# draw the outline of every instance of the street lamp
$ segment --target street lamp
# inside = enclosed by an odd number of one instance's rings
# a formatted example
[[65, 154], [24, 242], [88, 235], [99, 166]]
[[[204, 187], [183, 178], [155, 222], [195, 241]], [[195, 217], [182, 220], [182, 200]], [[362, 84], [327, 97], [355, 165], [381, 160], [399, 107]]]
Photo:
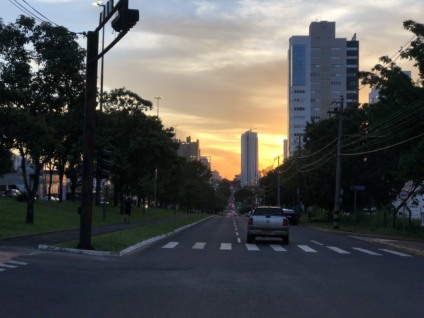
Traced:
[[[103, 91], [104, 65], [104, 55], [102, 55], [101, 60], [101, 71], [100, 90], [100, 112], [102, 112], [103, 106], [102, 108], [103, 100]], [[105, 29], [103, 25], [102, 30], [102, 53], [104, 50], [104, 31]], [[99, 6], [104, 8], [105, 6], [102, 1], [96, 1], [98, 2], [94, 2], [93, 5]]]
[[157, 101], [157, 116], [159, 119], [159, 100], [163, 98], [162, 96], [156, 96], [154, 97]]

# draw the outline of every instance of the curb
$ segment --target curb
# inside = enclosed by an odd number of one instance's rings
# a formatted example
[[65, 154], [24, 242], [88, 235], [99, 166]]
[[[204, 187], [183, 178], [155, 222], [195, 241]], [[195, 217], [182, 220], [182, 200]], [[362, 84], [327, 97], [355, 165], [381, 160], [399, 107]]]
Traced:
[[175, 234], [199, 223], [214, 217], [215, 216], [210, 216], [194, 223], [188, 224], [182, 227], [176, 229], [170, 232], [142, 241], [119, 252], [104, 251], [88, 250], [72, 248], [63, 248], [55, 246], [44, 244], [39, 244], [37, 249], [42, 250], [48, 251], [65, 252], [76, 254], [80, 254], [94, 256], [124, 256], [131, 253], [141, 249], [149, 246], [159, 241]]

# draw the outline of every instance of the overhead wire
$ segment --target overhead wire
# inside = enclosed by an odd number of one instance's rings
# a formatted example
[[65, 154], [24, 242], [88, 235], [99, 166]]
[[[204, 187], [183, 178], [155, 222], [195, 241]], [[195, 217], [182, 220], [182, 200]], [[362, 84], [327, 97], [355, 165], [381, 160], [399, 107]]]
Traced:
[[[26, 15], [27, 15], [33, 18], [39, 22], [42, 22], [49, 23], [56, 26], [57, 27], [64, 27], [60, 25], [59, 25], [48, 18], [25, 0], [22, 0], [22, 4], [17, 0], [9, 0], [9, 2], [17, 8]], [[81, 35], [85, 36], [87, 34], [84, 32], [75, 32], [71, 31], [66, 28], [67, 29], [69, 33], [76, 35]]]

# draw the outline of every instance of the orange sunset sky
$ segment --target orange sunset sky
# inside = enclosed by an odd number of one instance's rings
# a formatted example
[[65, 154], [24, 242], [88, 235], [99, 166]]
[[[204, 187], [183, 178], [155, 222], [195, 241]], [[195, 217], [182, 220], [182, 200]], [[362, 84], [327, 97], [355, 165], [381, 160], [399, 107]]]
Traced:
[[[129, 0], [129, 7], [140, 11], [140, 21], [105, 57], [104, 80], [105, 90], [124, 87], [153, 102], [155, 107], [148, 115], [157, 115], [155, 96], [161, 96], [159, 114], [161, 120], [166, 127], [174, 126], [179, 139], [184, 140], [187, 136], [200, 141], [201, 155], [211, 157], [213, 170], [218, 170], [221, 176], [231, 180], [240, 172], [240, 138], [242, 133], [250, 129], [258, 133], [259, 144], [260, 170], [277, 164], [276, 157], [283, 155], [283, 140], [287, 134], [287, 54], [289, 39], [291, 35], [308, 35], [310, 22], [323, 20], [336, 22], [336, 37], [351, 39], [355, 32], [360, 43], [360, 70], [370, 70], [382, 55], [393, 56], [413, 35], [402, 28], [402, 22], [408, 19], [423, 23], [424, 9], [420, 0], [358, 2], [339, 0], [243, 0], [239, 1], [231, 0]], [[53, 22], [62, 25], [75, 32], [92, 31], [98, 26], [100, 7], [92, 5], [93, 0], [32, 0], [31, 5]], [[5, 23], [14, 22], [22, 11], [10, 2], [4, 2], [0, 15]], [[109, 26], [105, 30], [105, 44], [109, 43], [116, 35]], [[367, 102], [368, 87], [361, 90], [361, 102]], [[400, 65], [416, 73], [409, 64], [398, 60]], [[86, 38], [80, 37], [80, 45], [86, 49]]]

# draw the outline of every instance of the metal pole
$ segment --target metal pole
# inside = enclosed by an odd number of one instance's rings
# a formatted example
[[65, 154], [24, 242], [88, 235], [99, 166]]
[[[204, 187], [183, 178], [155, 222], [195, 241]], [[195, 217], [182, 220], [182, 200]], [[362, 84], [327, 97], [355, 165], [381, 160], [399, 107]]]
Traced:
[[[102, 55], [101, 62], [101, 73], [100, 92], [100, 112], [102, 112], [103, 108], [103, 92], [104, 74], [104, 55]], [[103, 26], [102, 31], [102, 53], [104, 50], [104, 35], [105, 29]]]
[[340, 104], [340, 108], [338, 113], [339, 117], [338, 138], [337, 149], [336, 170], [335, 193], [334, 209], [333, 222], [333, 229], [339, 229], [340, 207], [340, 199], [341, 177], [341, 151], [342, 145], [343, 123], [344, 99], [342, 95], [341, 97]]
[[78, 248], [83, 249], [93, 249], [91, 242], [92, 218], [93, 194], [94, 161], [95, 153], [95, 113], [96, 101], [97, 79], [97, 66], [98, 44], [98, 31], [89, 31], [87, 34], [87, 53], [86, 76], [85, 114], [84, 119], [83, 144], [83, 155], [81, 211], [80, 220], [80, 236]]

